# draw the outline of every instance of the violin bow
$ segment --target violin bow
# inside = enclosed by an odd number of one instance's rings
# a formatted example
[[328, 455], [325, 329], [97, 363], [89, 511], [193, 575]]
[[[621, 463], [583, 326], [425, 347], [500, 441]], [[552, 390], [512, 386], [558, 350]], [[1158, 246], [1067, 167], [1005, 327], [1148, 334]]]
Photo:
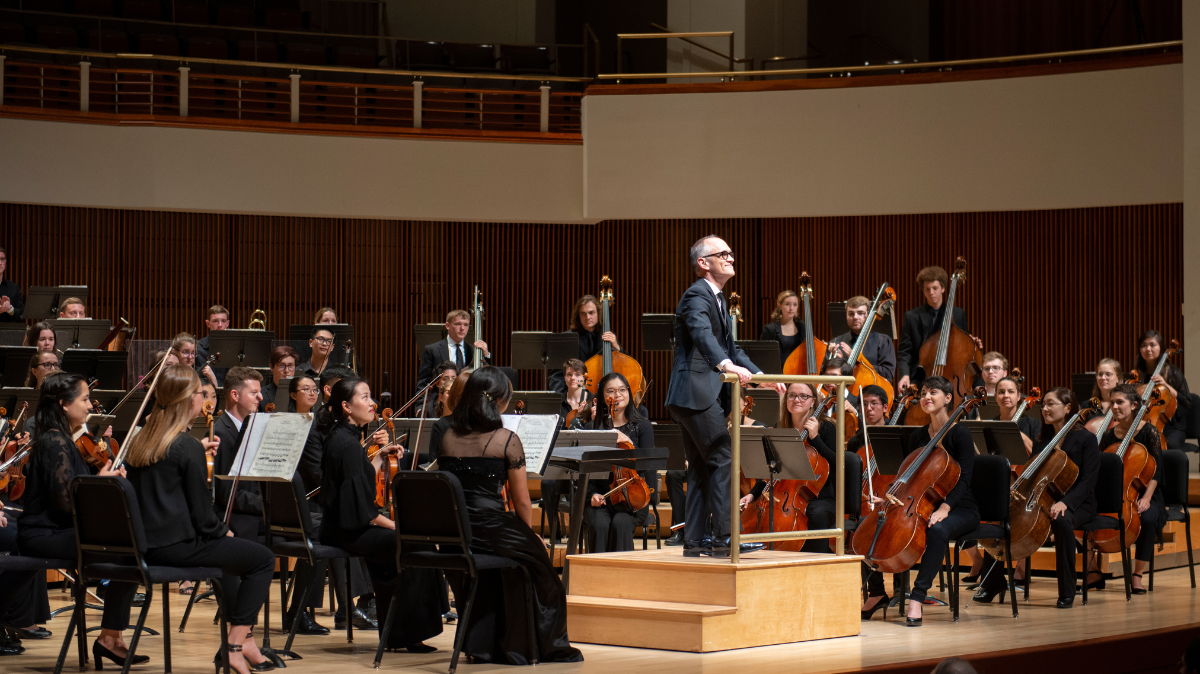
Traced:
[[[120, 468], [124, 461], [130, 446], [132, 437], [148, 402], [155, 389], [160, 376], [164, 368], [165, 361], [171, 354], [176, 352], [175, 347], [170, 347], [164, 357], [156, 365], [157, 370], [153, 380], [134, 417], [130, 428], [126, 435], [126, 442], [121, 448], [116, 458], [113, 462], [112, 470], [116, 470]], [[144, 381], [145, 377], [141, 380]]]

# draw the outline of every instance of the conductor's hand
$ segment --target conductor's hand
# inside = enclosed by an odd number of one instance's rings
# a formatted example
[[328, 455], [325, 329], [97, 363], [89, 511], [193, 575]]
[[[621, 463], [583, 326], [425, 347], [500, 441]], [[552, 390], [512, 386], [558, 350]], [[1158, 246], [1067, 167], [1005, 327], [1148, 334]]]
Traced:
[[731, 362], [725, 365], [724, 371], [737, 376], [742, 386], [748, 385], [753, 374], [747, 369]]
[[479, 340], [474, 342], [473, 346], [478, 349], [482, 351], [484, 356], [490, 358], [490, 354], [487, 343], [483, 340]]
[[739, 511], [744, 511], [747, 506], [754, 502], [755, 498], [753, 494], [747, 494], [740, 499], [739, 504]]
[[805, 422], [805, 428], [808, 433], [808, 437], [814, 437], [818, 434], [819, 428], [819, 421], [817, 418], [811, 417]]
[[929, 527], [932, 527], [946, 518], [950, 510], [949, 506], [943, 502], [934, 512], [929, 519]]
[[200, 441], [207, 455], [216, 456], [220, 441], [220, 437], [215, 437], [211, 440], [204, 436]]
[[593, 507], [599, 507], [604, 505], [606, 501], [604, 495], [596, 493], [598, 494], [593, 494], [590, 501], [590, 505]]
[[1066, 504], [1060, 501], [1052, 505], [1049, 512], [1051, 519], [1055, 519], [1066, 512], [1067, 508]]
[[619, 351], [620, 347], [615, 334], [610, 331], [609, 332], [605, 332], [601, 335], [601, 339], [610, 343], [614, 349]]

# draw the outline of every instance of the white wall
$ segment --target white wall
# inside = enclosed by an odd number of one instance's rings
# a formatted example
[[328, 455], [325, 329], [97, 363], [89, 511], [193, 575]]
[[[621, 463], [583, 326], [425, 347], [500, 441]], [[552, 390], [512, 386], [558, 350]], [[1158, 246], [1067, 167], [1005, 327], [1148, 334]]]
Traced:
[[1074, 74], [950, 83], [765, 92], [590, 96], [584, 97], [585, 215], [592, 219], [750, 217], [947, 212], [1040, 209], [1182, 201], [1183, 195], [1183, 108], [1181, 64]]
[[[1200, 61], [1194, 59], [1183, 64], [1183, 105], [1186, 112], [1182, 128], [1185, 160], [1183, 170], [1183, 254], [1185, 262], [1183, 278], [1184, 302], [1183, 306], [1185, 371], [1192, 373], [1200, 372], [1200, 348], [1185, 348], [1189, 344], [1198, 344], [1200, 339], [1200, 267], [1194, 263], [1200, 256]], [[1200, 5], [1194, 2], [1183, 5], [1183, 35], [1186, 47], [1196, 48], [1200, 43]]]
[[0, 201], [123, 208], [472, 221], [574, 222], [581, 221], [582, 147], [565, 145], [387, 139], [47, 122], [0, 118]]

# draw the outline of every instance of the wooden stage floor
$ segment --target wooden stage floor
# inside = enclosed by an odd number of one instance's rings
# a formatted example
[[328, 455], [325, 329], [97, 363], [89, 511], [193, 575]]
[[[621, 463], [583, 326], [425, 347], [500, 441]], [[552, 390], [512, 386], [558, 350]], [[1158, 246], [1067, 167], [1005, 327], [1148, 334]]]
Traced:
[[[1200, 637], [1200, 604], [1189, 582], [1186, 567], [1157, 573], [1155, 592], [1126, 602], [1120, 582], [1109, 581], [1107, 590], [1090, 593], [1088, 607], [1079, 603], [1071, 610], [1055, 610], [1056, 589], [1053, 578], [1035, 578], [1029, 601], [1019, 601], [1020, 617], [1014, 620], [1009, 604], [973, 604], [955, 625], [946, 607], [926, 607], [924, 627], [907, 629], [899, 616], [889, 610], [887, 623], [879, 617], [862, 624], [861, 636], [702, 654], [580, 644], [586, 662], [578, 664], [542, 664], [536, 671], [547, 672], [652, 671], [744, 674], [748, 671], [800, 671], [806, 674], [858, 671], [929, 671], [934, 660], [952, 656], [981, 656], [982, 672], [999, 671], [1004, 652], [1034, 649], [1035, 662], [1050, 662], [1035, 650], [1087, 640], [1110, 640], [1158, 630], [1160, 638], [1137, 636], [1141, 643], [1156, 643], [1159, 672], [1164, 664], [1177, 662], [1187, 638]], [[297, 637], [294, 647], [306, 659], [289, 663], [289, 672], [370, 671], [376, 642], [376, 633], [355, 631], [355, 644], [346, 644], [344, 631], [321, 637]], [[172, 633], [173, 671], [186, 674], [212, 671], [211, 660], [220, 636], [211, 622], [215, 605], [210, 600], [197, 605], [185, 634]], [[66, 613], [46, 625], [56, 634], [48, 640], [25, 640], [26, 654], [0, 659], [0, 672], [51, 672], [68, 618]], [[428, 642], [440, 649], [433, 654], [387, 653], [383, 665], [385, 670], [435, 673], [447, 671], [454, 630], [451, 625], [442, 635]], [[133, 669], [142, 672], [162, 672], [162, 637], [144, 637], [138, 651], [151, 657], [151, 662]], [[513, 667], [469, 664], [460, 660], [460, 672], [518, 672]], [[273, 645], [281, 648], [286, 636], [278, 633], [278, 604], [272, 603]], [[187, 598], [172, 593], [172, 619], [177, 625]], [[156, 629], [162, 627], [157, 595], [147, 623]], [[1090, 674], [1134, 670], [1112, 663], [1112, 667], [1089, 667]], [[66, 604], [65, 595], [51, 589], [51, 608]], [[1004, 671], [1053, 671], [1049, 668], [1024, 666]], [[333, 618], [318, 612], [318, 622], [332, 628]], [[64, 672], [76, 672], [73, 649]], [[99, 624], [98, 612], [89, 612], [89, 624]]]

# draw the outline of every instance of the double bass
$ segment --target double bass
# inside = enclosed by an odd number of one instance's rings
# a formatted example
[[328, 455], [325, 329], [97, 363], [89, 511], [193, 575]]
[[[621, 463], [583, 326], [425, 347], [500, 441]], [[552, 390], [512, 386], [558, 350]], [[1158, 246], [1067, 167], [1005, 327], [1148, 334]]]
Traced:
[[[585, 363], [585, 386], [590, 393], [597, 396], [599, 381], [605, 376], [613, 372], [619, 372], [629, 383], [632, 407], [640, 405], [647, 387], [641, 365], [636, 359], [622, 352], [614, 350], [610, 342], [602, 341], [600, 353], [593, 356]], [[611, 307], [613, 303], [613, 281], [605, 274], [600, 281], [600, 309], [602, 324], [602, 333], [611, 332]]]
[[782, 368], [784, 375], [818, 374], [821, 363], [825, 361], [827, 353], [827, 343], [814, 337], [811, 304], [813, 294], [811, 278], [805, 271], [800, 276], [799, 294], [803, 307], [805, 331], [803, 348], [795, 348], [784, 363]]
[[[955, 324], [953, 318], [957, 290], [960, 283], [965, 282], [965, 259], [960, 256], [956, 260], [948, 294], [940, 310], [943, 316], [939, 329], [925, 340], [919, 351], [919, 365], [920, 377], [941, 376], [953, 383], [953, 400], [956, 405], [971, 391], [975, 376], [982, 370], [982, 352], [970, 335]], [[914, 408], [905, 422], [913, 425], [926, 425], [929, 419], [922, 409]]]
[[900, 472], [883, 496], [884, 502], [862, 520], [852, 539], [852, 546], [856, 553], [864, 556], [867, 564], [873, 568], [886, 573], [898, 573], [908, 570], [919, 561], [925, 550], [929, 519], [958, 482], [961, 468], [941, 444], [946, 434], [962, 416], [985, 401], [986, 389], [978, 387], [962, 400], [949, 418], [921, 451], [910, 454], [901, 465]]
[[[1123, 462], [1122, 490], [1124, 495], [1121, 514], [1124, 520], [1124, 539], [1127, 545], [1136, 541], [1141, 529], [1140, 515], [1137, 509], [1137, 501], [1154, 478], [1157, 466], [1156, 461], [1145, 446], [1133, 440], [1139, 429], [1141, 423], [1153, 407], [1166, 407], [1166, 401], [1159, 397], [1159, 393], [1155, 387], [1147, 387], [1150, 400], [1140, 405], [1124, 438], [1119, 442], [1102, 449], [1106, 453], [1115, 453]], [[1101, 530], [1094, 533], [1094, 541], [1097, 548], [1106, 553], [1116, 553], [1121, 551], [1119, 533], [1112, 530]]]
[[[473, 334], [475, 344], [482, 340], [482, 321], [484, 320], [485, 312], [482, 303], [482, 294], [477, 284], [474, 288], [474, 294], [472, 308]], [[472, 369], [477, 370], [481, 367], [483, 355], [480, 349], [474, 348], [473, 353]]]
[[855, 383], [849, 387], [852, 394], [859, 395], [863, 386], [876, 385], [885, 391], [889, 400], [894, 399], [894, 390], [890, 381], [878, 374], [874, 367], [862, 354], [876, 319], [890, 311], [896, 301], [895, 291], [885, 281], [878, 290], [869, 310], [867, 317], [851, 350], [846, 359], [854, 368], [852, 374], [855, 378]]

